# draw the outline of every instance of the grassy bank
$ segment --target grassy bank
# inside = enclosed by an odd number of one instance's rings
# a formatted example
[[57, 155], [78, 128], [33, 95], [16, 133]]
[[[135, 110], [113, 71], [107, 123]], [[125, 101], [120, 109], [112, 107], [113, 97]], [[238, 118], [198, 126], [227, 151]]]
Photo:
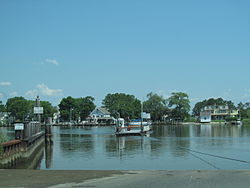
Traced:
[[250, 126], [250, 118], [244, 118], [246, 119], [242, 119], [243, 124], [249, 124]]

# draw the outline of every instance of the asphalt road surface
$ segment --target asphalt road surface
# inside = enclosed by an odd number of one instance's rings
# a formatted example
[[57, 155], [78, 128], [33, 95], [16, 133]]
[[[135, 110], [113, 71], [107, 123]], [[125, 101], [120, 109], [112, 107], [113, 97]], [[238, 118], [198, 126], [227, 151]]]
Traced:
[[250, 187], [250, 171], [57, 171], [35, 170], [0, 170], [0, 187], [27, 187], [38, 188], [42, 187], [59, 188], [73, 187], [82, 188], [90, 187], [91, 188], [148, 188], [162, 188], [166, 187], [189, 188], [233, 188]]

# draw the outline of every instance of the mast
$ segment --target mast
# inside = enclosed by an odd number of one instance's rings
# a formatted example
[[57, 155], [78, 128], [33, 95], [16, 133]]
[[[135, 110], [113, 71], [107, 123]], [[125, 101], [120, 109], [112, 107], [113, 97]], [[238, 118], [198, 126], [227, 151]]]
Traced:
[[141, 134], [143, 131], [143, 102], [142, 100], [141, 107]]
[[[40, 99], [38, 95], [35, 102], [35, 107], [41, 108], [40, 107]], [[40, 112], [36, 114], [37, 118], [37, 120], [40, 124], [41, 122], [41, 114], [40, 113], [42, 112]]]

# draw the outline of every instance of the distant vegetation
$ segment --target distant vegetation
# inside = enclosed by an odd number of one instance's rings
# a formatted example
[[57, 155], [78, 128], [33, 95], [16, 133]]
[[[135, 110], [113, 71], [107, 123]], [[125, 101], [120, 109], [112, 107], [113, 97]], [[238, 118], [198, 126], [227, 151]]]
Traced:
[[250, 118], [245, 118], [241, 121], [245, 124], [250, 124]]
[[[238, 109], [240, 110], [240, 115], [244, 122], [250, 122], [250, 103], [240, 103], [236, 106], [232, 101], [228, 101], [221, 98], [212, 98], [197, 102], [192, 110], [192, 114], [190, 114], [190, 102], [188, 94], [181, 92], [173, 92], [169, 98], [165, 98], [162, 96], [152, 92], [147, 95], [147, 99], [143, 103], [143, 111], [151, 114], [151, 119], [154, 121], [172, 120], [187, 121], [194, 121], [195, 117], [199, 116], [201, 109], [210, 105], [228, 105], [231, 110]], [[44, 113], [42, 116], [42, 121], [45, 121], [48, 117], [52, 117], [54, 113], [60, 111], [60, 121], [71, 121], [85, 120], [94, 109], [95, 109], [94, 98], [90, 96], [78, 98], [74, 98], [69, 96], [60, 100], [59, 108], [55, 107], [48, 101], [41, 101], [41, 105], [44, 109]], [[122, 117], [128, 120], [136, 118], [140, 118], [141, 106], [142, 102], [133, 95], [122, 93], [116, 93], [112, 94], [107, 94], [102, 101], [102, 105], [110, 112], [113, 117]], [[31, 119], [34, 117], [33, 113], [34, 101], [28, 100], [23, 97], [12, 97], [14, 98], [9, 98], [5, 105], [0, 100], [0, 112], [8, 112], [11, 118], [16, 121], [23, 121], [26, 119]]]
[[169, 113], [169, 110], [167, 106], [167, 100], [163, 98], [163, 97], [151, 92], [147, 95], [147, 99], [148, 100], [144, 101], [143, 106], [144, 111], [151, 114], [151, 119], [154, 121], [161, 121], [163, 116], [168, 113]]
[[[13, 121], [23, 121], [26, 119], [30, 120], [31, 119], [34, 117], [33, 110], [34, 105], [35, 107], [35, 101], [28, 100], [23, 97], [14, 97], [8, 99], [5, 106], [4, 107], [0, 107], [2, 110], [2, 112], [8, 112], [10, 113], [10, 117], [12, 117]], [[41, 101], [41, 105], [44, 109], [44, 113], [42, 117], [42, 121], [46, 120], [47, 117], [52, 117], [55, 112], [57, 111], [55, 106], [54, 108], [49, 101]]]
[[172, 95], [168, 100], [168, 106], [171, 107], [170, 116], [171, 117], [175, 119], [180, 119], [178, 120], [183, 121], [188, 118], [189, 118], [190, 104], [189, 97], [186, 93], [180, 92], [173, 92]]
[[240, 111], [240, 114], [243, 119], [250, 119], [250, 103], [248, 102], [244, 104], [241, 102], [240, 102], [237, 107]]
[[103, 106], [104, 107], [108, 109], [112, 116], [117, 117], [119, 116], [122, 117], [126, 119], [131, 119], [140, 117], [141, 107], [141, 103], [139, 99], [135, 98], [135, 96], [127, 94], [121, 93], [116, 93], [114, 94], [109, 94], [104, 98], [102, 102]]
[[70, 96], [66, 97], [68, 98], [63, 98], [60, 103], [59, 105], [60, 117], [62, 121], [68, 121], [72, 120], [76, 121], [79, 120], [83, 120], [86, 118], [87, 118], [91, 111], [93, 111], [95, 107], [94, 100], [94, 98], [90, 96], [85, 97], [81, 98], [74, 98]]

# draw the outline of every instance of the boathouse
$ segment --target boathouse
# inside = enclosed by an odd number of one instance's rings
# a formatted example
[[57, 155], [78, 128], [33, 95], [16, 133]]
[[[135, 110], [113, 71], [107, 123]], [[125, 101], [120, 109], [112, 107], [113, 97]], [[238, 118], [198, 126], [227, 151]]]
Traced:
[[209, 111], [204, 111], [200, 112], [200, 122], [203, 123], [207, 123], [211, 122], [211, 112]]

